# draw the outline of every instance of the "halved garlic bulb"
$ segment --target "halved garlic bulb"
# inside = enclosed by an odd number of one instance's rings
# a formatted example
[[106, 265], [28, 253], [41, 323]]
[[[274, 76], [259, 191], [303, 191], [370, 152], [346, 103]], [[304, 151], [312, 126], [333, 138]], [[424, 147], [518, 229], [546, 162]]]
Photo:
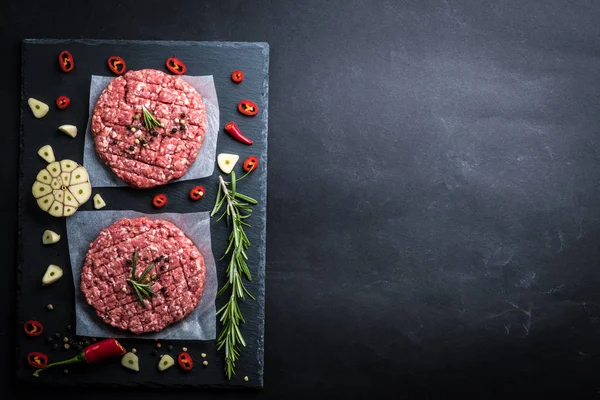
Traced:
[[89, 176], [84, 167], [71, 160], [58, 161], [52, 162], [39, 172], [32, 187], [32, 193], [41, 209], [56, 217], [69, 216], [75, 213], [78, 207], [86, 202], [91, 197], [91, 186], [89, 182]]

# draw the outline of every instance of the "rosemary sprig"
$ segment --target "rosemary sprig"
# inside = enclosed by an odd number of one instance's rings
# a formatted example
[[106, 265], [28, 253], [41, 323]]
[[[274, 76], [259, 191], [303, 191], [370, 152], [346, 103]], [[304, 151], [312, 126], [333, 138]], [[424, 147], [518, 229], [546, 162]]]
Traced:
[[156, 127], [162, 127], [161, 123], [157, 120], [145, 106], [142, 106], [144, 122], [144, 124], [148, 131], [149, 131]]
[[137, 251], [134, 251], [133, 256], [132, 269], [132, 273], [131, 278], [126, 280], [131, 284], [133, 289], [141, 303], [144, 308], [146, 308], [144, 297], [147, 297], [151, 302], [151, 296], [156, 296], [157, 294], [150, 288], [155, 282], [143, 283], [149, 273], [155, 265], [154, 263], [150, 263], [140, 276], [141, 277], [136, 277], [136, 271], [137, 267], [138, 255]]
[[221, 296], [231, 285], [231, 293], [225, 305], [218, 310], [216, 314], [221, 315], [220, 320], [222, 328], [217, 339], [217, 350], [224, 348], [225, 354], [225, 373], [229, 380], [235, 373], [235, 363], [241, 353], [241, 347], [246, 345], [239, 325], [245, 321], [241, 313], [238, 302], [240, 300], [245, 300], [246, 295], [254, 300], [254, 298], [244, 285], [243, 277], [251, 281], [251, 275], [247, 263], [248, 257], [246, 252], [249, 248], [251, 243], [244, 231], [244, 227], [251, 226], [244, 221], [251, 215], [253, 205], [258, 203], [255, 199], [237, 192], [235, 172], [231, 171], [231, 182], [226, 182], [219, 175], [219, 187], [215, 205], [211, 213], [211, 217], [218, 213], [225, 204], [225, 210], [217, 221], [226, 216], [227, 223], [231, 226], [231, 232], [229, 236], [229, 244], [221, 259], [230, 254], [230, 260], [226, 270], [227, 280], [217, 293]]

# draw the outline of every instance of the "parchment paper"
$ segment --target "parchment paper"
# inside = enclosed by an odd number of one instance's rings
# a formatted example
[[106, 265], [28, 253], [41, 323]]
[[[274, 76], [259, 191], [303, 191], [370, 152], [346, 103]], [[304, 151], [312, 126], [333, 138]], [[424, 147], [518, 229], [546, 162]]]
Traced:
[[[201, 94], [206, 108], [207, 126], [204, 140], [197, 157], [184, 176], [173, 182], [204, 178], [213, 174], [216, 157], [216, 147], [219, 128], [219, 106], [213, 76], [185, 76], [180, 77], [192, 86]], [[89, 106], [89, 116], [85, 135], [83, 163], [90, 177], [90, 182], [93, 187], [103, 187], [126, 186], [128, 185], [118, 178], [104, 163], [96, 153], [91, 126], [91, 120], [95, 105], [101, 93], [115, 77], [109, 77], [92, 75], [90, 87]]]
[[[126, 210], [109, 210], [105, 211], [79, 211], [67, 219], [67, 233], [75, 291], [76, 335], [96, 337], [113, 337], [184, 340], [211, 340], [216, 338], [216, 329], [215, 300], [218, 286], [215, 262], [211, 247], [210, 224], [209, 213], [205, 212], [179, 214], [175, 213], [153, 214], [147, 214]], [[195, 310], [181, 321], [169, 326], [160, 332], [156, 333], [137, 335], [115, 328], [103, 322], [97, 315], [93, 307], [86, 302], [85, 296], [80, 289], [81, 279], [81, 272], [89, 244], [98, 236], [100, 230], [123, 218], [137, 218], [143, 216], [153, 219], [160, 219], [172, 222], [186, 234], [198, 248], [204, 259], [206, 268], [206, 280], [203, 295]]]

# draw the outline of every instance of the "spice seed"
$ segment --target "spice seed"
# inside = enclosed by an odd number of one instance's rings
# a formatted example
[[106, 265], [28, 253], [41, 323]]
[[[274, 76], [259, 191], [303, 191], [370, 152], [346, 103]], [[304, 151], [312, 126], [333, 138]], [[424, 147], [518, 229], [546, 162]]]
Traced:
[[135, 348], [134, 348], [130, 351], [134, 354], [137, 353], [137, 349]]
[[157, 348], [161, 348], [161, 343], [157, 343], [156, 346]]
[[67, 325], [66, 329], [67, 327], [67, 330], [71, 330], [72, 328], [72, 326], [71, 325]]
[[71, 346], [67, 343], [65, 343], [64, 346], [65, 349], [69, 349], [70, 347]]
[[205, 360], [205, 362], [204, 360], [202, 364], [205, 366], [209, 365], [208, 364], [208, 361]]
[[248, 382], [249, 379], [248, 376], [245, 376], [244, 379], [244, 381]]
[[53, 305], [52, 304], [48, 304], [47, 307], [48, 310], [53, 310]]
[[69, 338], [68, 337], [64, 337], [63, 340], [63, 342], [67, 343], [69, 340]]
[[180, 123], [180, 120], [177, 118], [175, 118], [174, 121], [176, 124]]
[[178, 132], [177, 131], [177, 128], [172, 128], [171, 132], [174, 133]]
[[130, 151], [133, 151], [134, 150], [134, 146], [132, 144], [129, 148]]
[[69, 370], [68, 372], [68, 369], [64, 369], [63, 373], [64, 371], [64, 374], [68, 374]]
[[53, 350], [59, 349], [58, 348], [58, 344], [54, 343], [56, 344], [53, 344]]
[[140, 140], [139, 139], [135, 139], [135, 143], [138, 144], [140, 143]]
[[183, 347], [182, 350], [182, 351], [187, 352], [188, 351], [187, 347]]
[[206, 353], [202, 353], [201, 356], [202, 358], [206, 358], [207, 354], [206, 356]]

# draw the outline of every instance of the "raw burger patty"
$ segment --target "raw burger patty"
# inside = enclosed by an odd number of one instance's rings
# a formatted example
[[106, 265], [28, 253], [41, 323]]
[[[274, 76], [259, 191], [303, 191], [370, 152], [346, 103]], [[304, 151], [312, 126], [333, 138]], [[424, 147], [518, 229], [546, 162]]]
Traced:
[[[205, 264], [202, 256], [189, 238], [172, 223], [161, 220], [153, 220], [143, 217], [135, 219], [123, 219], [102, 230], [99, 235], [89, 246], [82, 271], [81, 288], [88, 303], [94, 307], [98, 315], [108, 324], [138, 334], [146, 332], [157, 332], [169, 325], [182, 319], [193, 311], [201, 299], [205, 282]], [[142, 306], [130, 283], [126, 281], [132, 275], [132, 265], [126, 260], [132, 260], [134, 251], [138, 251], [138, 261], [135, 275], [139, 277], [150, 263], [156, 263], [148, 276], [157, 275], [151, 288], [157, 295], [150, 301], [144, 297], [146, 308]]]
[[[92, 129], [96, 150], [100, 157], [118, 177], [134, 188], [149, 188], [161, 185], [183, 176], [196, 158], [204, 138], [206, 127], [206, 116], [205, 107], [200, 94], [190, 85], [177, 76], [169, 75], [157, 70], [146, 69], [137, 71], [131, 71], [111, 81], [99, 97], [92, 116]], [[142, 106], [146, 107], [164, 128], [156, 128], [157, 135], [153, 136], [144, 126]], [[180, 129], [180, 124], [175, 123], [174, 119], [181, 119], [183, 113], [186, 130]], [[147, 147], [134, 141], [140, 138], [146, 139]], [[131, 127], [135, 128], [137, 132], [132, 132]], [[173, 128], [177, 129], [176, 133], [171, 132]], [[134, 118], [137, 113], [141, 119]]]

